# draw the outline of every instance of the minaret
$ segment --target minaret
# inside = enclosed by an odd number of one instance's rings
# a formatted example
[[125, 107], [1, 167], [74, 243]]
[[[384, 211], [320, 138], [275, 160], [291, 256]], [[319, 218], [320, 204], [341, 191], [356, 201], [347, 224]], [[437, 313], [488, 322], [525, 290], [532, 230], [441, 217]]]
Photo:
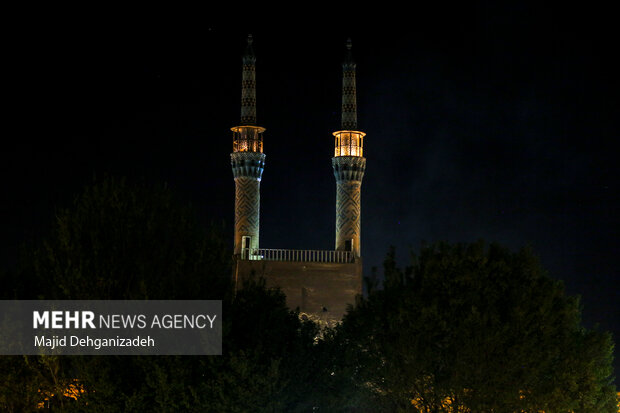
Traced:
[[232, 127], [233, 137], [233, 151], [231, 155], [231, 162], [235, 185], [235, 220], [234, 255], [242, 259], [251, 259], [253, 250], [259, 248], [260, 183], [264, 167], [263, 140], [262, 134], [266, 129], [256, 125], [256, 90], [255, 65], [256, 59], [252, 47], [253, 38], [249, 35], [247, 41], [247, 47], [242, 59], [241, 121], [239, 126]]
[[352, 44], [350, 38], [346, 44], [347, 50], [343, 64], [342, 115], [341, 130], [334, 132], [335, 140], [335, 152], [332, 162], [337, 186], [336, 209], [336, 250], [348, 250], [353, 252], [355, 258], [359, 258], [361, 250], [360, 240], [361, 220], [361, 186], [367, 160], [363, 156], [363, 141], [365, 133], [357, 130], [356, 83], [356, 65], [353, 60], [351, 50]]

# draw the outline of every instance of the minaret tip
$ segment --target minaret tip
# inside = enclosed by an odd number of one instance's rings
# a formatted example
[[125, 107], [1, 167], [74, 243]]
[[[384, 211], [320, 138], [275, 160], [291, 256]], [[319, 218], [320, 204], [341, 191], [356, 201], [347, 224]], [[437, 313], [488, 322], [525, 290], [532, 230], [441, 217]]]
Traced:
[[350, 36], [347, 40], [346, 45], [346, 50], [343, 65], [350, 69], [354, 70], [355, 68], [355, 62], [354, 62], [351, 49], [352, 49], [352, 42]]
[[243, 55], [244, 64], [254, 64], [255, 60], [256, 60], [253, 49], [252, 45], [253, 41], [253, 36], [250, 34], [248, 34], [247, 41], [247, 46], [245, 50], [244, 57]]

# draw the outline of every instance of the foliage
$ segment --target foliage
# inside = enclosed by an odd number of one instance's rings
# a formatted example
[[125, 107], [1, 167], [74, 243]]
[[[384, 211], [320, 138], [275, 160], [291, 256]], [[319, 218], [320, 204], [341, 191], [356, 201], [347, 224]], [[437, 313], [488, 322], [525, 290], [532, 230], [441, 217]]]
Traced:
[[286, 309], [284, 296], [279, 290], [265, 290], [264, 280], [246, 282], [229, 308], [224, 310], [229, 320], [224, 327], [224, 351], [228, 357], [216, 358], [206, 358], [202, 360], [214, 373], [215, 380], [203, 382], [199, 392], [204, 395], [203, 411], [224, 412], [292, 412], [305, 402], [308, 390], [304, 378], [311, 369], [310, 356], [317, 331], [317, 326], [310, 322], [301, 322], [297, 314]]
[[44, 401], [52, 410], [68, 412], [175, 411], [218, 412], [465, 412], [613, 412], [617, 401], [611, 375], [613, 344], [609, 334], [582, 327], [578, 299], [565, 294], [561, 283], [548, 277], [528, 249], [514, 253], [497, 245], [444, 243], [423, 247], [410, 266], [402, 270], [396, 266], [393, 248], [385, 259], [383, 289], [372, 287], [368, 297], [350, 309], [339, 327], [319, 333], [315, 324], [299, 320], [298, 314], [287, 309], [284, 296], [279, 290], [267, 289], [263, 279], [249, 280], [235, 295], [232, 290], [230, 252], [219, 229], [202, 227], [192, 208], [179, 202], [167, 187], [129, 184], [124, 180], [107, 178], [86, 188], [70, 208], [58, 211], [51, 234], [40, 247], [27, 251], [20, 270], [2, 275], [8, 286], [2, 292], [2, 298], [89, 299], [223, 299], [223, 355], [207, 357], [161, 356], [0, 357], [0, 411], [29, 411]]
[[31, 260], [39, 296], [46, 298], [72, 299], [162, 299], [221, 298], [228, 286], [230, 262], [221, 233], [212, 227], [208, 232], [202, 228], [191, 206], [181, 204], [167, 186], [149, 186], [145, 184], [129, 184], [123, 179], [107, 178], [90, 186], [75, 200], [72, 208], [62, 209], [57, 212], [51, 235], [32, 255]]
[[[122, 179], [107, 178], [86, 188], [70, 208], [58, 211], [51, 233], [42, 245], [28, 252], [20, 270], [10, 277], [14, 287], [8, 298], [85, 299], [222, 299], [224, 308], [224, 355], [207, 357], [173, 356], [131, 356], [1, 357], [0, 410], [26, 411], [44, 400], [53, 410], [70, 412], [169, 411], [286, 411], [303, 394], [293, 376], [305, 361], [304, 352], [311, 348], [316, 329], [311, 323], [301, 323], [296, 314], [288, 310], [282, 292], [267, 289], [261, 280], [250, 282], [234, 297], [231, 288], [231, 267], [230, 254], [219, 230], [213, 227], [204, 230], [192, 208], [179, 202], [168, 187], [128, 183]], [[77, 398], [64, 395], [77, 379], [81, 393]], [[28, 295], [15, 297], [15, 291]]]
[[386, 259], [384, 289], [375, 291], [348, 314], [329, 342], [333, 355], [332, 368], [335, 373], [332, 382], [340, 385], [363, 411], [464, 412], [572, 411], [577, 412], [615, 412], [616, 395], [610, 375], [613, 344], [609, 334], [582, 328], [578, 299], [565, 294], [561, 283], [548, 277], [528, 248], [514, 253], [502, 247], [479, 242], [467, 245], [441, 243], [423, 248], [411, 267], [403, 271], [396, 267], [393, 249]]

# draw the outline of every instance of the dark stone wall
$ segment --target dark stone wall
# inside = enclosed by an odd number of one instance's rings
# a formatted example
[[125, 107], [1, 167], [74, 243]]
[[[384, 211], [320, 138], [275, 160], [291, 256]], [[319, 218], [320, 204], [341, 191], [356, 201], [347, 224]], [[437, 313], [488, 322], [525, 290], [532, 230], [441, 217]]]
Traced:
[[299, 308], [301, 314], [321, 323], [332, 325], [341, 319], [345, 313], [348, 304], [355, 304], [356, 296], [362, 294], [362, 266], [361, 259], [354, 263], [287, 262], [275, 261], [260, 261], [236, 260], [232, 274], [235, 278], [237, 287], [241, 288], [244, 279], [253, 275], [265, 277], [268, 287], [279, 287], [285, 294], [289, 308], [294, 309]]

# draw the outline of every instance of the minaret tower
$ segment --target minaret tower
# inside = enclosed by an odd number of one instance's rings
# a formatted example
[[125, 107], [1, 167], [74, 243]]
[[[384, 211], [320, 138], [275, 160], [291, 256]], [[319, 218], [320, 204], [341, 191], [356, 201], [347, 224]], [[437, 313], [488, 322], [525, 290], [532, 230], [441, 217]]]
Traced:
[[242, 259], [251, 259], [252, 250], [259, 248], [260, 183], [264, 167], [265, 155], [263, 151], [263, 133], [266, 129], [257, 125], [256, 118], [256, 89], [255, 66], [256, 59], [252, 47], [253, 38], [249, 35], [247, 41], [247, 47], [242, 59], [241, 121], [239, 126], [232, 127], [233, 137], [233, 151], [231, 155], [231, 162], [235, 185], [235, 218], [234, 255]]
[[343, 250], [352, 251], [356, 260], [360, 257], [361, 249], [360, 241], [361, 219], [361, 186], [367, 160], [363, 156], [363, 141], [365, 133], [357, 130], [356, 81], [356, 65], [353, 60], [351, 50], [352, 44], [350, 38], [346, 44], [347, 50], [343, 64], [342, 115], [341, 130], [333, 132], [335, 139], [335, 152], [332, 163], [337, 186], [336, 209], [336, 250]]

